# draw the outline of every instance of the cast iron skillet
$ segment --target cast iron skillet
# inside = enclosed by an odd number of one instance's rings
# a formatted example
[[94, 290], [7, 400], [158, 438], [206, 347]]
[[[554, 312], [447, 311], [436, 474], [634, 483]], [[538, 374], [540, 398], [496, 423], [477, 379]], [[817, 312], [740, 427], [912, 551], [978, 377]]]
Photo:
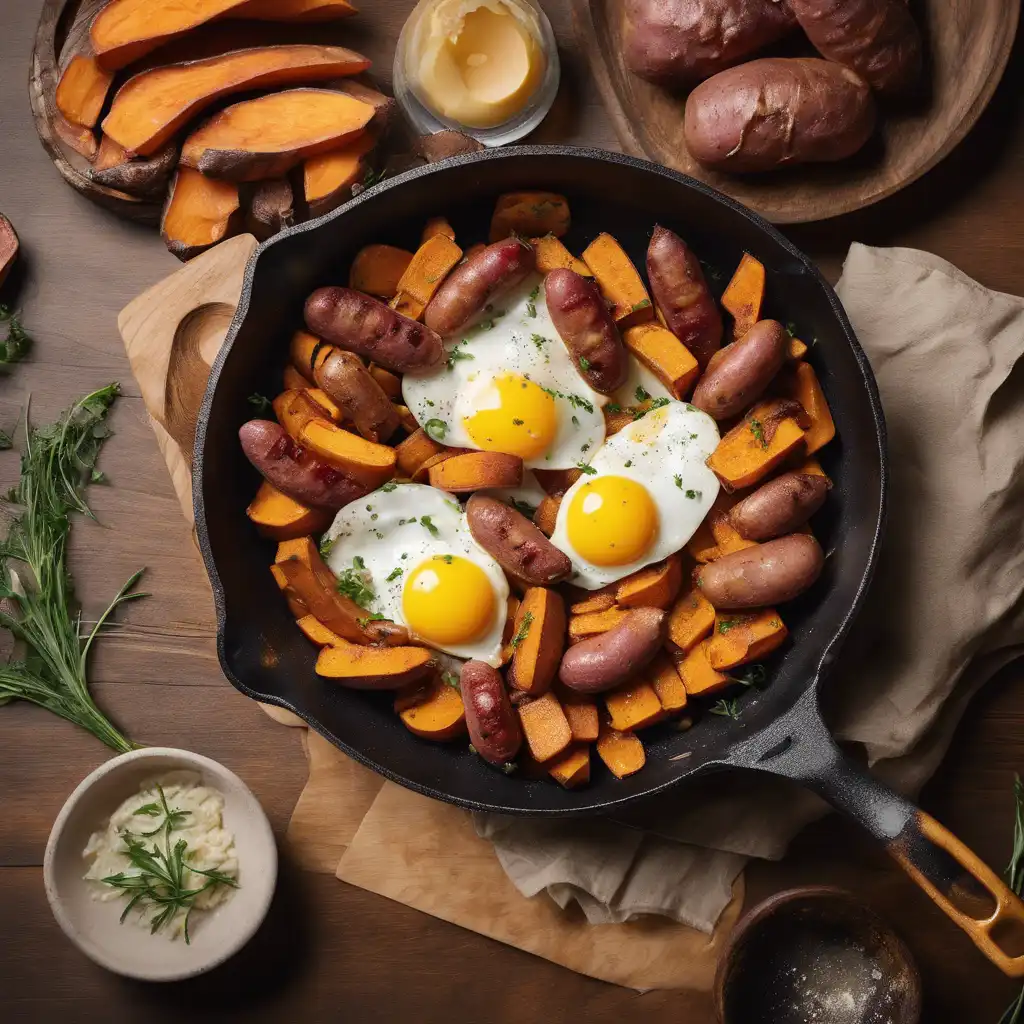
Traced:
[[[908, 872], [1005, 972], [1024, 976], [1024, 956], [1010, 958], [992, 937], [1002, 938], [1011, 919], [1024, 929], [1024, 907], [989, 869], [930, 817], [853, 766], [833, 743], [818, 711], [818, 684], [839, 650], [872, 575], [883, 521], [887, 473], [884, 420], [872, 372], [834, 293], [807, 258], [766, 222], [702, 182], [630, 157], [561, 147], [517, 147], [460, 157], [383, 182], [325, 218], [286, 231], [261, 247], [249, 265], [237, 314], [210, 377], [197, 428], [194, 492], [198, 536], [217, 604], [219, 660], [232, 684], [252, 698], [292, 710], [346, 753], [392, 780], [429, 796], [480, 810], [529, 815], [619, 814], [629, 804], [666, 790], [696, 773], [730, 766], [796, 778], [860, 822], [885, 845]], [[706, 714], [692, 730], [644, 733], [649, 758], [643, 771], [620, 782], [596, 764], [590, 787], [575, 791], [494, 771], [462, 746], [428, 744], [410, 735], [392, 710], [390, 696], [345, 690], [314, 675], [315, 651], [296, 628], [268, 570], [275, 546], [257, 535], [244, 514], [260, 480], [240, 450], [237, 428], [253, 415], [247, 396], [277, 392], [290, 336], [302, 323], [303, 300], [318, 286], [345, 282], [351, 257], [365, 244], [382, 241], [414, 249], [426, 217], [443, 212], [466, 242], [484, 239], [497, 194], [526, 187], [566, 193], [574, 221], [567, 243], [577, 253], [601, 230], [612, 232], [641, 267], [651, 230], [657, 221], [679, 232], [707, 264], [717, 290], [747, 250], [767, 267], [770, 315], [797, 324], [803, 337], [817, 340], [810, 353], [838, 425], [839, 439], [821, 452], [823, 466], [836, 484], [815, 528], [830, 558], [817, 587], [785, 610], [793, 639], [770, 667], [770, 685], [743, 698], [742, 723]]]

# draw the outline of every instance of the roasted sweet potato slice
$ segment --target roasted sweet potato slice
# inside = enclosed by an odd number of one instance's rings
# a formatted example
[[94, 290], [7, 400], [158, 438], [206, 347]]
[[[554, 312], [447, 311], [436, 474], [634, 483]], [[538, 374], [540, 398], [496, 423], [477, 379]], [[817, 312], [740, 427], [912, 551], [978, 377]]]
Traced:
[[536, 699], [520, 705], [517, 709], [524, 734], [531, 754], [536, 761], [544, 763], [562, 753], [572, 741], [572, 733], [560, 702], [552, 693], [546, 693]]
[[560, 240], [553, 233], [531, 239], [530, 244], [534, 247], [537, 271], [544, 274], [556, 269], [569, 269], [578, 274], [585, 277], [592, 277], [591, 271], [583, 261], [573, 256]]
[[719, 671], [725, 671], [762, 658], [780, 646], [788, 635], [788, 631], [777, 611], [771, 607], [749, 614], [722, 612], [717, 616], [713, 635], [708, 642], [707, 653], [709, 662], [712, 668]]
[[497, 200], [490, 228], [490, 239], [492, 243], [505, 239], [514, 232], [524, 237], [537, 237], [550, 234], [560, 238], [568, 232], [571, 221], [569, 204], [564, 195], [546, 192], [518, 192], [502, 194]]
[[93, 50], [103, 68], [114, 71], [126, 66], [170, 40], [214, 19], [226, 17], [240, 17], [261, 20], [287, 21], [326, 20], [355, 13], [354, 8], [340, 0], [325, 2], [314, 0], [111, 0], [97, 14], [90, 27], [90, 39]]
[[294, 193], [291, 184], [286, 178], [275, 178], [258, 183], [253, 192], [246, 220], [247, 229], [260, 241], [264, 241], [295, 223]]
[[672, 604], [679, 592], [683, 577], [681, 560], [677, 554], [672, 554], [665, 561], [643, 569], [620, 581], [615, 593], [615, 601], [621, 607], [654, 607], [666, 609]]
[[534, 523], [546, 536], [551, 537], [554, 531], [562, 497], [547, 495], [538, 506], [534, 516]]
[[437, 488], [455, 493], [468, 493], [484, 489], [521, 486], [523, 470], [522, 459], [518, 456], [497, 452], [480, 452], [474, 451], [448, 459], [429, 469], [429, 483]]
[[828, 444], [835, 436], [836, 431], [833, 419], [818, 378], [812, 366], [808, 363], [800, 361], [796, 363], [791, 375], [787, 374], [781, 381], [789, 397], [796, 400], [804, 409], [810, 421], [805, 437], [805, 442], [807, 454], [812, 454]]
[[342, 640], [341, 645], [323, 648], [316, 662], [316, 674], [333, 679], [350, 688], [379, 690], [384, 689], [397, 690], [423, 679], [434, 670], [431, 652], [425, 648], [408, 646], [384, 647], [368, 647]]
[[664, 712], [660, 701], [651, 683], [645, 678], [639, 677], [605, 694], [604, 699], [612, 728], [621, 732], [639, 729], [656, 723], [664, 717]]
[[441, 216], [436, 216], [427, 220], [421, 235], [421, 244], [426, 242], [435, 235], [440, 234], [444, 235], [454, 242], [456, 237], [455, 232], [451, 225], [445, 217]]
[[590, 778], [590, 752], [588, 744], [582, 744], [569, 747], [564, 753], [549, 761], [547, 767], [550, 775], [566, 789], [572, 789], [587, 784]]
[[597, 739], [599, 732], [599, 716], [597, 704], [592, 700], [583, 695], [575, 693], [561, 686], [558, 691], [558, 695], [571, 730], [574, 742], [592, 742]]
[[[303, 174], [304, 194], [310, 217], [319, 217], [331, 212], [350, 198], [353, 186], [365, 178], [368, 167], [366, 156], [376, 147], [377, 135], [372, 131], [367, 131], [336, 150], [312, 157], [304, 163]], [[384, 298], [391, 298], [395, 292], [391, 293]]]
[[808, 347], [803, 341], [798, 338], [790, 336], [787, 346], [787, 359], [791, 361], [798, 361], [804, 358], [808, 351]]
[[342, 146], [362, 133], [374, 115], [374, 108], [343, 93], [325, 89], [301, 88], [273, 93], [231, 105], [210, 119], [185, 141], [180, 163], [210, 176], [235, 181], [255, 181], [282, 176], [305, 159]]
[[243, 220], [238, 185], [208, 178], [197, 171], [182, 166], [177, 172], [172, 182], [161, 224], [161, 234], [169, 250], [181, 260], [188, 260], [239, 231]]
[[734, 318], [732, 340], [739, 340], [760, 319], [765, 290], [765, 267], [755, 258], [745, 252], [737, 269], [722, 295], [721, 304]]
[[706, 462], [729, 492], [752, 486], [765, 477], [784, 460], [803, 451], [805, 443], [805, 430], [800, 421], [808, 422], [800, 406], [791, 400], [772, 400], [756, 404], [742, 420], [725, 435]]
[[172, 141], [150, 157], [134, 159], [117, 143], [105, 135], [101, 139], [97, 155], [89, 174], [92, 180], [105, 187], [148, 198], [164, 194], [169, 180], [177, 164], [178, 148]]
[[610, 607], [601, 611], [572, 616], [569, 620], [568, 627], [569, 639], [574, 642], [607, 632], [621, 623], [628, 613], [625, 609]]
[[314, 616], [306, 614], [296, 619], [296, 624], [301, 632], [313, 643], [320, 647], [333, 646], [340, 646], [346, 642], [321, 623]]
[[607, 233], [600, 233], [583, 253], [583, 259], [592, 272], [604, 298], [613, 305], [613, 314], [619, 330], [655, 320], [655, 311], [647, 290], [636, 268], [615, 238]]
[[458, 690], [445, 682], [437, 672], [425, 680], [400, 692], [395, 698], [395, 709], [402, 721], [412, 733], [422, 738], [439, 742], [446, 742], [465, 735], [466, 727], [464, 703]]
[[444, 447], [436, 442], [420, 428], [399, 444], [396, 448], [397, 464], [400, 471], [403, 475], [411, 479], [418, 473], [426, 462], [444, 451]]
[[[368, 372], [388, 398], [395, 402], [401, 398], [402, 386], [400, 376], [371, 362], [368, 367]], [[418, 429], [418, 425], [412, 429]]]
[[687, 703], [687, 693], [681, 677], [673, 661], [665, 654], [659, 653], [649, 665], [646, 670], [653, 688], [666, 714], [672, 714], [683, 710]]
[[349, 287], [359, 290], [386, 300], [391, 300], [398, 291], [398, 284], [414, 256], [406, 250], [383, 244], [374, 244], [365, 247], [358, 252], [350, 268]]
[[56, 89], [55, 98], [56, 107], [70, 124], [92, 129], [97, 123], [113, 80], [113, 74], [103, 69], [94, 57], [78, 54], [73, 57], [62, 73]]
[[394, 448], [369, 441], [352, 432], [343, 429], [323, 419], [312, 419], [301, 430], [300, 443], [319, 456], [326, 462], [343, 470], [348, 476], [374, 489], [393, 477], [395, 470], [396, 456]]
[[444, 234], [432, 236], [420, 246], [399, 282], [398, 289], [390, 305], [392, 309], [414, 320], [418, 320], [449, 272], [458, 264], [462, 257], [462, 249]]
[[710, 640], [703, 640], [684, 656], [679, 656], [676, 664], [688, 696], [693, 697], [701, 697], [713, 694], [732, 685], [734, 681], [728, 676], [712, 667], [709, 657]]
[[720, 555], [708, 518], [704, 519], [686, 545], [686, 551], [696, 562], [702, 564], [715, 559]]
[[304, 427], [312, 420], [326, 417], [327, 412], [315, 399], [310, 390], [304, 388], [283, 392], [275, 398], [272, 404], [276, 418], [294, 440], [299, 441]]
[[589, 592], [589, 596], [583, 598], [570, 606], [570, 612], [573, 616], [586, 615], [605, 611], [613, 607], [616, 602], [616, 594], [619, 584], [615, 583], [596, 591]]
[[668, 640], [683, 652], [688, 652], [712, 632], [715, 622], [715, 610], [697, 587], [693, 586], [676, 601], [671, 610], [668, 620]]
[[0, 287], [2, 287], [16, 261], [20, 246], [18, 237], [9, 219], [0, 214]]
[[264, 481], [252, 502], [247, 509], [247, 515], [262, 535], [280, 541], [285, 541], [323, 532], [330, 524], [333, 515], [326, 510], [312, 509], [302, 505]]
[[620, 732], [614, 729], [610, 724], [602, 723], [601, 730], [596, 746], [599, 757], [616, 777], [621, 779], [635, 773], [645, 766], [646, 757], [642, 743], [634, 734]]
[[526, 590], [516, 614], [514, 634], [510, 642], [513, 652], [508, 675], [509, 684], [522, 691], [535, 695], [545, 693], [552, 683], [564, 650], [566, 622], [564, 600], [556, 591], [541, 587], [531, 587]]
[[334, 351], [334, 347], [306, 331], [297, 331], [293, 336], [290, 348], [290, 357], [293, 365], [310, 383], [314, 381], [315, 371], [327, 358]]
[[699, 363], [678, 338], [659, 323], [652, 322], [627, 328], [623, 335], [626, 345], [639, 361], [655, 374], [676, 399], [683, 399], [689, 392], [700, 373]]
[[371, 63], [360, 54], [340, 47], [297, 44], [251, 48], [195, 61], [153, 69], [134, 76], [117, 92], [110, 111], [103, 121], [103, 131], [130, 153], [149, 156], [163, 146], [190, 120], [218, 99], [247, 90], [319, 82], [364, 71]]

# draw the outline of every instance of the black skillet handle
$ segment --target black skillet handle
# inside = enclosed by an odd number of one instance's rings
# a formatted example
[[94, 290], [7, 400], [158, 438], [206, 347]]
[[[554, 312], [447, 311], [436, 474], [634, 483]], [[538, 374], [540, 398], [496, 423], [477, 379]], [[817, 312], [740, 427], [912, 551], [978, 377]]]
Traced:
[[819, 713], [815, 688], [810, 689], [793, 708], [764, 731], [736, 748], [728, 761], [730, 765], [792, 778], [814, 791], [838, 809], [855, 819], [882, 843], [907, 873], [955, 923], [967, 933], [987, 958], [1009, 976], [1024, 977], [1024, 954], [1012, 955], [1002, 948], [997, 939], [1019, 950], [1024, 949], [1024, 905], [999, 876], [936, 820], [853, 764], [834, 743]]

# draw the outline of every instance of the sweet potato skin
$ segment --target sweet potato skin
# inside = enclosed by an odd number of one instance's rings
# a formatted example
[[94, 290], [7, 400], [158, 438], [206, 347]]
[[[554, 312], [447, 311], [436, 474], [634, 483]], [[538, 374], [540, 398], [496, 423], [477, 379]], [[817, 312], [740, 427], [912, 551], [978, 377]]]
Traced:
[[356, 355], [335, 349], [317, 366], [313, 373], [316, 382], [340, 407], [346, 417], [352, 421], [361, 436], [373, 442], [383, 442], [393, 435], [399, 424], [399, 416], [394, 406], [379, 384]]
[[691, 400], [693, 404], [716, 420], [728, 419], [738, 415], [749, 405], [760, 398], [785, 361], [788, 341], [788, 335], [782, 325], [773, 320], [762, 320], [757, 323], [740, 339], [720, 351], [697, 384]]
[[908, 91], [921, 76], [923, 61], [921, 35], [906, 3], [889, 0], [790, 0], [789, 4], [801, 27], [822, 56], [854, 70], [881, 94], [895, 94]]
[[365, 357], [394, 372], [427, 372], [440, 366], [445, 357], [441, 338], [429, 328], [399, 314], [374, 298], [346, 287], [325, 287], [315, 291], [306, 302], [305, 319], [310, 331], [343, 348]]
[[862, 148], [874, 130], [876, 113], [869, 85], [856, 73], [836, 63], [815, 58], [763, 58], [722, 72], [702, 83], [687, 97], [684, 120], [684, 138], [690, 154], [706, 167], [736, 173], [760, 172], [791, 164], [842, 160]]
[[370, 490], [312, 455], [297, 445], [279, 424], [264, 420], [252, 420], [240, 427], [239, 435], [243, 450], [249, 460], [271, 485], [302, 504], [315, 508], [340, 509], [351, 501], [363, 496]]
[[316, 664], [317, 674], [333, 679], [347, 688], [366, 690], [396, 690], [422, 680], [435, 669], [428, 650], [416, 647], [371, 648], [343, 641], [341, 646], [324, 647], [321, 651]]
[[669, 88], [687, 86], [743, 61], [757, 51], [783, 37], [795, 27], [794, 16], [785, 0], [628, 0], [626, 9], [625, 62], [631, 71], [644, 79]]
[[543, 281], [548, 310], [555, 327], [583, 377], [594, 390], [604, 394], [611, 394], [624, 383], [628, 374], [628, 354], [609, 311], [596, 284], [567, 269], [560, 268], [550, 272]]
[[692, 354], [703, 369], [721, 344], [723, 329], [721, 315], [708, 287], [699, 260], [679, 235], [657, 224], [653, 232], [646, 259], [648, 277], [656, 305], [664, 317], [668, 328]]
[[463, 493], [497, 487], [517, 487], [522, 483], [523, 465], [521, 457], [497, 452], [473, 451], [459, 454], [453, 454], [442, 462], [429, 468], [429, 480], [431, 485], [439, 489], [459, 493]]
[[563, 656], [559, 669], [559, 679], [567, 687], [580, 693], [595, 693], [607, 691], [624, 682], [646, 665], [662, 647], [666, 625], [666, 613], [661, 609], [641, 608], [626, 612], [622, 621], [608, 631], [581, 641], [568, 649]]
[[19, 240], [14, 228], [8, 218], [0, 214], [0, 288], [4, 284], [17, 259], [20, 247]]
[[805, 523], [823, 504], [831, 485], [827, 476], [797, 472], [790, 472], [767, 483], [735, 505], [728, 514], [729, 521], [743, 538], [755, 541], [764, 541], [793, 532]]
[[260, 182], [255, 188], [246, 220], [247, 229], [260, 241], [265, 241], [280, 231], [293, 225], [295, 221], [294, 200], [292, 187], [288, 179], [278, 178]]
[[443, 336], [459, 330], [484, 310], [486, 305], [524, 280], [537, 267], [532, 246], [516, 238], [509, 238], [490, 245], [462, 263], [446, 278], [425, 309], [423, 319], [426, 326]]
[[95, 167], [89, 170], [90, 179], [106, 187], [143, 197], [158, 196], [163, 194], [177, 162], [178, 154], [177, 147], [172, 141], [148, 158], [128, 159], [106, 167]]
[[514, 760], [522, 744], [522, 732], [518, 718], [513, 709], [500, 674], [496, 669], [480, 661], [471, 660], [464, 665], [460, 677], [460, 687], [465, 708], [466, 720], [471, 742], [479, 755], [491, 764], [502, 765]]
[[538, 528], [519, 512], [499, 500], [484, 494], [474, 494], [466, 505], [466, 515], [470, 531], [476, 541], [497, 560], [504, 570], [523, 582], [533, 586], [550, 586], [566, 578], [573, 571], [570, 559], [550, 542]]
[[771, 606], [791, 600], [809, 588], [818, 578], [824, 565], [824, 555], [817, 541], [810, 534], [796, 533], [734, 552], [703, 566], [696, 580], [703, 594], [716, 609], [738, 610]]

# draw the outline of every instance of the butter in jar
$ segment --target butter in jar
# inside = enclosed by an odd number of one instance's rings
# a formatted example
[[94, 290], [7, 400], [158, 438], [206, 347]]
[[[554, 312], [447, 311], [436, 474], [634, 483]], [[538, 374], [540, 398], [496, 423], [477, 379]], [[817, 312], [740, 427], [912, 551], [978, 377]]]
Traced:
[[395, 94], [414, 126], [424, 134], [452, 127], [476, 138], [487, 145], [499, 145], [521, 137], [538, 125], [548, 111], [557, 91], [559, 74], [557, 50], [551, 28], [543, 11], [528, 0], [421, 0], [410, 16], [400, 38], [394, 68]]

